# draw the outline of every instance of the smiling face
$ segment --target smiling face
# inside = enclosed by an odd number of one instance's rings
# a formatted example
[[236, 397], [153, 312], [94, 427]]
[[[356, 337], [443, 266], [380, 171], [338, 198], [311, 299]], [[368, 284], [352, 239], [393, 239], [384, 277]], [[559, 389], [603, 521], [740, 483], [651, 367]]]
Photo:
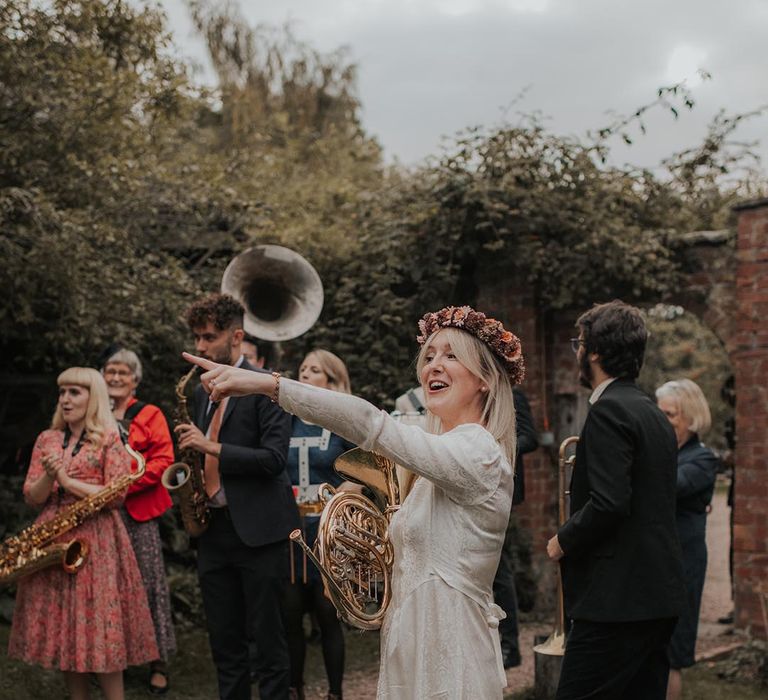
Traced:
[[487, 388], [482, 380], [471, 372], [458, 360], [451, 346], [450, 335], [442, 331], [438, 331], [428, 340], [423, 356], [424, 363], [420, 371], [420, 381], [425, 393], [426, 405], [430, 412], [439, 418], [445, 432], [465, 423], [481, 423], [483, 413], [484, 399]]
[[309, 384], [321, 388], [329, 388], [329, 378], [322, 366], [318, 358], [313, 352], [306, 356], [299, 369], [299, 382]]
[[127, 364], [116, 362], [107, 364], [104, 369], [103, 374], [107, 385], [108, 395], [116, 404], [120, 404], [128, 400], [134, 393], [138, 383], [133, 372]]
[[64, 420], [73, 432], [75, 432], [84, 426], [90, 394], [89, 390], [81, 386], [69, 384], [64, 384], [59, 387], [59, 396], [58, 403]]

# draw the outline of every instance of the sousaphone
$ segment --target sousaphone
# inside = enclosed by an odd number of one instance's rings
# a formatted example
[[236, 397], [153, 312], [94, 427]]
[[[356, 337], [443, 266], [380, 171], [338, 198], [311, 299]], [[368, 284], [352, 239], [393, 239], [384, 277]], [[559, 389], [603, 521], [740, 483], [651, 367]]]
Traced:
[[312, 327], [321, 313], [324, 297], [322, 282], [316, 270], [304, 257], [292, 250], [278, 245], [263, 244], [248, 249], [236, 256], [228, 265], [222, 277], [221, 292], [233, 296], [245, 306], [244, 331], [257, 338], [270, 341], [284, 341], [300, 336]]

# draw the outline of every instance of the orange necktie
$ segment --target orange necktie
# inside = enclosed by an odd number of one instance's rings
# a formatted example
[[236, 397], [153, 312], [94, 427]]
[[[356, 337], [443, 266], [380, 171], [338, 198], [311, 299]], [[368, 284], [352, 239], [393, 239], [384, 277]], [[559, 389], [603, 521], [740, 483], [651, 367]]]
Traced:
[[[219, 458], [212, 455], [206, 454], [204, 462], [204, 470], [205, 490], [210, 499], [220, 490]], [[220, 430], [223, 414], [225, 410], [228, 398], [224, 398], [215, 409], [211, 422], [208, 436], [210, 440], [217, 442]]]

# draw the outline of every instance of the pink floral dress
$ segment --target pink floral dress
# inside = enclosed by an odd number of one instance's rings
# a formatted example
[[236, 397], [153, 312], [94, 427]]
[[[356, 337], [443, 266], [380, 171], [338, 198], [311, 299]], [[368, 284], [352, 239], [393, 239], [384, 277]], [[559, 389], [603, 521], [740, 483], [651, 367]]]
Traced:
[[[74, 672], [110, 673], [159, 658], [145, 591], [131, 544], [118, 510], [125, 492], [115, 501], [81, 525], [62, 536], [61, 542], [77, 538], [85, 541], [89, 548], [88, 560], [75, 575], [68, 574], [59, 566], [53, 566], [30, 575], [19, 581], [8, 655], [42, 667]], [[86, 441], [74, 457], [72, 445], [63, 451], [63, 431], [47, 430], [37, 438], [23, 492], [44, 473], [42, 458], [46, 454], [63, 455], [67, 474], [88, 483], [105, 485], [130, 471], [130, 457], [123, 447], [116, 432], [107, 434], [100, 449]], [[59, 493], [58, 482], [54, 486], [36, 522], [49, 521], [62, 508], [76, 501], [74, 495]]]

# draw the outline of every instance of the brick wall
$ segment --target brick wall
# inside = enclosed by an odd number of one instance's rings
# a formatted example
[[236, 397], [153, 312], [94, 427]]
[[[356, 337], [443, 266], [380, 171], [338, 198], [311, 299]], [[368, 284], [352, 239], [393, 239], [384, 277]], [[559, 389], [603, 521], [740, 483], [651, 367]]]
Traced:
[[734, 515], [734, 577], [736, 625], [754, 635], [766, 636], [758, 588], [768, 582], [768, 200], [745, 204], [737, 208], [738, 222], [735, 328], [730, 355], [734, 370], [736, 397], [736, 433]]
[[[709, 326], [722, 341], [732, 361], [736, 390], [736, 476], [734, 523], [734, 575], [736, 622], [740, 628], [765, 637], [758, 587], [768, 580], [768, 199], [739, 206], [737, 231], [692, 232], [681, 237], [677, 244], [687, 282], [664, 301], [682, 305]], [[545, 611], [554, 604], [555, 572], [545, 555], [545, 543], [556, 529], [558, 489], [557, 482], [557, 449], [563, 438], [579, 432], [586, 414], [588, 392], [579, 387], [576, 363], [568, 341], [575, 333], [574, 323], [582, 309], [554, 313], [540, 310], [531, 291], [518, 284], [508, 270], [494, 269], [489, 261], [479, 285], [478, 308], [504, 321], [521, 339], [526, 359], [527, 373], [523, 388], [529, 398], [538, 431], [551, 434], [551, 442], [526, 457], [526, 500], [516, 511], [519, 522], [532, 536], [534, 573], [538, 576], [539, 594], [537, 609]]]

